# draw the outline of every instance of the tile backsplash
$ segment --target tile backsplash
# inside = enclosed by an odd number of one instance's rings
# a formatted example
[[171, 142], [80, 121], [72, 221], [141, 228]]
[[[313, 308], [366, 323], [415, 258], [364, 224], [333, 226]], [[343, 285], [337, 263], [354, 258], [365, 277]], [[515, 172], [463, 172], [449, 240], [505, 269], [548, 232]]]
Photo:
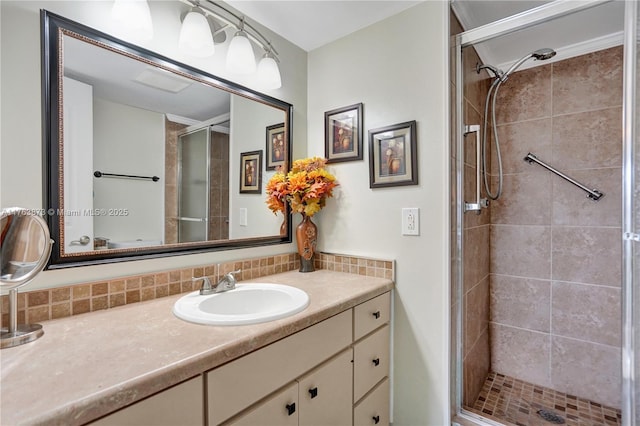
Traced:
[[[223, 275], [234, 270], [241, 270], [237, 277], [241, 281], [298, 269], [300, 265], [297, 252], [196, 267], [116, 278], [109, 280], [77, 284], [49, 289], [29, 291], [18, 293], [18, 323], [34, 323], [111, 308], [133, 303], [194, 291], [200, 283], [192, 283], [192, 277], [208, 276], [214, 284]], [[394, 262], [392, 261], [324, 253], [317, 253], [314, 262], [316, 268], [362, 275], [394, 279]], [[0, 310], [3, 326], [8, 325], [8, 295], [0, 297]]]

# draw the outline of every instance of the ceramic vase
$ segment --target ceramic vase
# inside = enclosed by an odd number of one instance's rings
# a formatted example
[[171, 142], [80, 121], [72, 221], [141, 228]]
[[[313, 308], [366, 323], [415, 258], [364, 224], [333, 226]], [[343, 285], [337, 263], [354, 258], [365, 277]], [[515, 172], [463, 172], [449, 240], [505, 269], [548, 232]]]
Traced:
[[296, 229], [296, 233], [298, 252], [300, 256], [300, 272], [311, 272], [315, 271], [313, 262], [317, 239], [317, 226], [312, 222], [310, 217], [304, 214], [302, 214], [303, 219]]

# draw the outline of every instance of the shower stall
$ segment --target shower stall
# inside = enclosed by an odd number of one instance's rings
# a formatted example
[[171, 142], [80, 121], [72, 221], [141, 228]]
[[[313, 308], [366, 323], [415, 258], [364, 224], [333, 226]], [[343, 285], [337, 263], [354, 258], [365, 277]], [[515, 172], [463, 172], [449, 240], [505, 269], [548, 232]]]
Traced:
[[[637, 2], [588, 0], [579, 2], [557, 1], [466, 31], [452, 13], [452, 151], [451, 155], [452, 185], [452, 356], [452, 417], [459, 423], [524, 425], [567, 424], [640, 425], [638, 366], [634, 354], [640, 340], [640, 259], [640, 192], [636, 183], [640, 168], [636, 107], [638, 23]], [[613, 24], [614, 33], [590, 39], [577, 29], [605, 21]], [[493, 59], [511, 52], [510, 59], [493, 63]]]

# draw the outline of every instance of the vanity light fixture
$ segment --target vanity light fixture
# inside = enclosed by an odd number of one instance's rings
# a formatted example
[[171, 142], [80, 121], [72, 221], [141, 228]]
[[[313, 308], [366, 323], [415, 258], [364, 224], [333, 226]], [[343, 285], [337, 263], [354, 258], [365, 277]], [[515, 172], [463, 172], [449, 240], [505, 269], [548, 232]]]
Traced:
[[242, 17], [239, 24], [239, 28], [232, 39], [228, 48], [226, 63], [226, 67], [227, 71], [233, 74], [247, 75], [255, 72], [256, 68], [255, 55], [247, 34], [244, 30], [244, 17]]
[[273, 89], [281, 87], [281, 77], [278, 65], [270, 49], [264, 54], [258, 65], [257, 74], [259, 87], [266, 89]]
[[201, 8], [193, 7], [191, 11], [186, 15], [182, 23], [180, 32], [178, 45], [181, 51], [192, 56], [204, 58], [213, 55], [215, 51], [214, 42], [208, 20]]
[[149, 6], [146, 0], [115, 0], [111, 12], [112, 19], [119, 27], [119, 31], [124, 32], [129, 36], [138, 41], [150, 41], [153, 37], [153, 26]]
[[[255, 74], [257, 85], [264, 89], [276, 89], [281, 87], [282, 83], [278, 63], [277, 52], [272, 46], [270, 41], [246, 21], [244, 16], [239, 16], [219, 3], [208, 0], [179, 0], [189, 5], [193, 8], [185, 17], [182, 24], [181, 39], [190, 15], [196, 13], [207, 17], [204, 21], [197, 17], [199, 23], [206, 23], [206, 33], [199, 37], [208, 40], [200, 43], [208, 45], [209, 38], [213, 39], [212, 44], [225, 42], [224, 31], [227, 26], [235, 27], [236, 31], [228, 47], [225, 68], [230, 74], [245, 75]], [[257, 68], [253, 44], [257, 45], [265, 52]], [[183, 46], [181, 41], [180, 48], [183, 53], [203, 57]], [[199, 31], [205, 32], [205, 26], [201, 24]], [[222, 28], [215, 28], [219, 22], [223, 24]], [[211, 25], [214, 29], [212, 37]]]

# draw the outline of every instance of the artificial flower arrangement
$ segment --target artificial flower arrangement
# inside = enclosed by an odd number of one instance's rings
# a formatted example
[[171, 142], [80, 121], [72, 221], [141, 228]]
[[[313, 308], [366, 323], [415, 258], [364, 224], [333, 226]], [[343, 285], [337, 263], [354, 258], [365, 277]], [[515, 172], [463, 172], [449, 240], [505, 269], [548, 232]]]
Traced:
[[325, 169], [326, 159], [317, 157], [295, 160], [290, 171], [285, 175], [280, 167], [266, 184], [267, 204], [270, 210], [276, 214], [280, 212], [285, 213], [285, 203], [289, 204], [293, 213], [301, 213], [310, 217], [321, 210], [325, 205], [326, 199], [333, 196], [332, 190], [339, 185], [335, 177]]

